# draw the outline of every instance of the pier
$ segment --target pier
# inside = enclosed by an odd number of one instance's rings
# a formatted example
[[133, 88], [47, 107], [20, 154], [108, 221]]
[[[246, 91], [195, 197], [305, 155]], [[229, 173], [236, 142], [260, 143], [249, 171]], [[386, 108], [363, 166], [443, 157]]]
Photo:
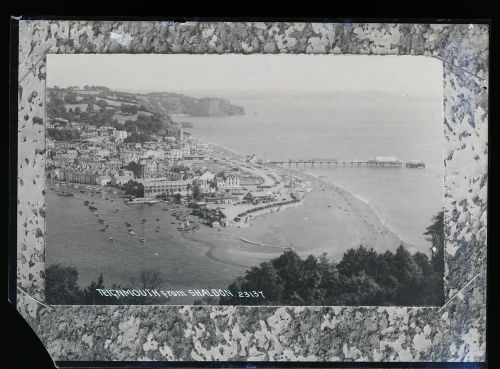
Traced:
[[375, 158], [377, 159], [363, 160], [348, 160], [326, 159], [297, 159], [269, 161], [269, 164], [292, 167], [312, 167], [310, 168], [319, 167], [363, 167], [386, 168], [403, 168], [403, 162], [394, 158]]

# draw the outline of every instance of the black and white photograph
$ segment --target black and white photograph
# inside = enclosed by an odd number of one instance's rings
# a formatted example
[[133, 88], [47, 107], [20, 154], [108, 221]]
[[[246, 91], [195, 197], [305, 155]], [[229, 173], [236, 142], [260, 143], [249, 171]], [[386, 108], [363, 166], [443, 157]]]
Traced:
[[155, 19], [63, 19], [46, 17], [12, 18], [10, 101], [12, 133], [9, 138], [12, 194], [9, 205], [9, 299], [57, 367], [200, 365], [288, 366], [292, 363], [323, 366], [364, 365], [485, 364], [490, 357], [489, 308], [490, 255], [489, 206], [495, 186], [490, 184], [490, 21], [429, 19], [422, 22], [354, 19], [279, 20]]
[[288, 305], [307, 306], [339, 305], [440, 306], [444, 300], [443, 155], [443, 65], [438, 59], [421, 56], [316, 55], [181, 55], [84, 54], [76, 55], [47, 55], [46, 131], [46, 301], [52, 304]]

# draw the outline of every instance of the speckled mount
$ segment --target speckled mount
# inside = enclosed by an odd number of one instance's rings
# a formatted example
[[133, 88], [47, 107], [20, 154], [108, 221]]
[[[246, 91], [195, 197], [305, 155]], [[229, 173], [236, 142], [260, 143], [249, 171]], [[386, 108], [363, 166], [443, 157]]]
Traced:
[[[486, 231], [488, 123], [489, 28], [484, 24], [253, 23], [203, 22], [175, 23], [171, 22], [75, 21], [20, 20], [19, 28], [17, 275], [17, 309], [33, 328], [55, 361], [128, 361], [147, 360], [162, 361], [225, 360], [252, 361], [484, 361], [486, 356]], [[45, 232], [45, 120], [46, 57], [47, 53], [248, 53], [421, 55], [441, 59], [444, 65], [444, 189], [446, 249], [445, 306], [433, 308], [409, 307], [238, 307], [216, 306], [44, 306]]]

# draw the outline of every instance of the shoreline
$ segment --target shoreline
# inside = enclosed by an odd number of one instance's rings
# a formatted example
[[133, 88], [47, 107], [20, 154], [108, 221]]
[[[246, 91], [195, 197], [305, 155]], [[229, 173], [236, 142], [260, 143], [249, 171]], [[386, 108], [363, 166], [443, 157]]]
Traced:
[[[139, 272], [141, 266], [161, 269], [171, 285], [186, 286], [180, 265], [189, 264], [197, 265], [200, 271], [191, 276], [191, 285], [199, 288], [216, 283], [221, 288], [232, 282], [236, 275], [244, 275], [247, 269], [280, 256], [287, 247], [291, 247], [302, 258], [312, 255], [318, 256], [326, 252], [329, 259], [339, 260], [348, 249], [356, 248], [361, 244], [377, 251], [394, 250], [401, 244], [410, 247], [397, 236], [392, 230], [385, 226], [370, 205], [355, 196], [346, 189], [309, 173], [268, 165], [256, 165], [257, 169], [273, 171], [279, 176], [290, 174], [310, 183], [312, 191], [305, 193], [302, 206], [256, 217], [247, 227], [227, 227], [216, 229], [203, 225], [195, 230], [187, 232], [177, 230], [179, 219], [170, 211], [164, 212], [160, 203], [152, 206], [140, 206], [137, 212], [120, 201], [120, 215], [117, 220], [117, 224], [127, 221], [134, 223], [132, 219], [136, 218], [134, 228], [141, 230], [140, 217], [149, 218], [148, 224], [158, 217], [162, 225], [160, 233], [155, 233], [153, 229], [141, 231], [146, 234], [147, 243], [132, 242], [123, 225], [111, 226], [109, 230], [116, 241], [110, 245], [105, 235], [97, 230], [102, 226], [92, 224], [79, 230], [83, 233], [93, 232], [94, 243], [89, 243], [87, 239], [80, 240], [79, 244], [69, 247], [76, 253], [68, 258], [66, 240], [68, 235], [62, 238], [57, 249], [50, 249], [47, 263], [69, 261], [81, 271], [83, 281], [94, 280], [98, 274], [112, 265], [114, 259], [130, 259], [124, 265], [128, 270], [114, 270], [105, 279], [114, 282], [126, 281], [127, 275]], [[232, 159], [241, 160], [245, 158], [221, 146], [211, 144], [214, 149], [212, 156], [222, 153], [228, 156], [228, 164]], [[103, 194], [94, 198], [103, 204], [108, 203], [105, 199], [104, 191], [119, 190], [115, 187], [94, 185], [74, 184], [73, 185], [103, 189]], [[78, 193], [70, 202], [79, 201], [89, 196]], [[94, 219], [94, 215], [85, 212], [87, 219]], [[113, 213], [108, 213], [103, 218], [114, 218]], [[117, 200], [119, 193], [109, 196]], [[260, 245], [271, 245], [279, 247], [265, 247]], [[81, 260], [77, 255], [87, 255]], [[186, 212], [187, 208], [178, 211]]]
[[387, 220], [386, 222], [383, 221], [383, 217], [381, 213], [376, 210], [371, 204], [370, 201], [363, 198], [361, 196], [354, 193], [349, 189], [345, 186], [336, 184], [330, 181], [324, 179], [317, 175], [311, 173], [305, 172], [301, 172], [306, 176], [310, 177], [315, 180], [326, 185], [336, 187], [338, 191], [343, 191], [357, 200], [362, 202], [366, 204], [377, 217], [381, 224], [383, 224], [389, 231], [400, 239], [403, 245], [409, 248], [415, 248], [415, 245], [409, 242], [405, 241], [403, 236], [393, 229], [394, 228], [387, 224]]
[[[262, 167], [278, 172], [281, 176], [288, 171], [304, 180], [306, 177], [309, 181], [328, 186], [331, 191], [343, 191], [345, 195], [350, 196], [355, 199], [364, 203], [375, 214], [379, 221], [387, 230], [400, 239], [401, 243], [406, 247], [412, 249], [416, 247], [412, 242], [404, 241], [405, 237], [396, 231], [392, 227], [387, 224], [387, 221], [383, 222], [383, 215], [374, 208], [369, 201], [356, 194], [348, 188], [330, 181], [323, 179], [319, 175], [304, 171], [301, 171], [294, 168], [282, 168], [278, 166], [266, 165], [262, 165]], [[241, 160], [243, 154], [236, 153], [228, 148], [221, 145], [207, 142], [211, 146], [215, 147], [224, 153], [235, 157]], [[308, 194], [305, 195], [307, 198]]]

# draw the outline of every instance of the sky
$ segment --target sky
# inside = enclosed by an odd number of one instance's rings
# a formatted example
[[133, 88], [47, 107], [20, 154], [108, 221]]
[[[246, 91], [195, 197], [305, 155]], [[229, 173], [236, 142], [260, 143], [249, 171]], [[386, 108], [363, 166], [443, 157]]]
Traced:
[[434, 58], [419, 56], [327, 55], [254, 54], [250, 55], [232, 54], [216, 55], [202, 54], [49, 54], [47, 65], [48, 87], [56, 86], [63, 87], [71, 86], [98, 85], [120, 90], [129, 90], [139, 92], [163, 91], [178, 92], [221, 90], [247, 90], [251, 91], [268, 90], [309, 91], [317, 92], [328, 91], [380, 91], [402, 93], [413, 93], [437, 95], [442, 94], [442, 83], [443, 79], [442, 62]]

